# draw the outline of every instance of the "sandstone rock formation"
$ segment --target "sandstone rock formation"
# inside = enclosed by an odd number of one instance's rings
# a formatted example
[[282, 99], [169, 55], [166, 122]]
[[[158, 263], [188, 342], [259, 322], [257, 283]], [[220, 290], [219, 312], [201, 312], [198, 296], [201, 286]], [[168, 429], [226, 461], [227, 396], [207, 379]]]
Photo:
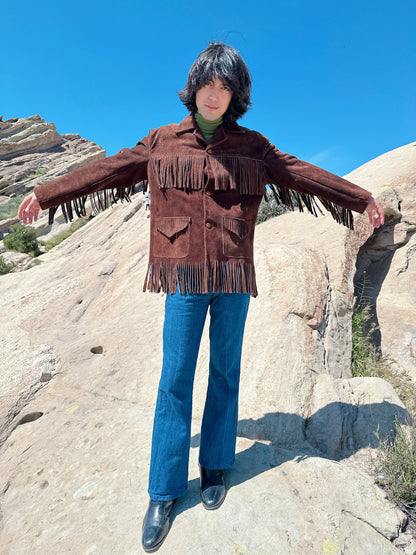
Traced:
[[[236, 465], [227, 475], [231, 488], [226, 502], [220, 510], [207, 514], [199, 503], [197, 456], [209, 357], [207, 329], [202, 340], [195, 385], [189, 490], [177, 504], [174, 525], [159, 553], [290, 553], [374, 553], [400, 553], [398, 539], [405, 520], [365, 471], [377, 443], [375, 432], [389, 433], [396, 417], [403, 422], [407, 413], [390, 384], [375, 378], [350, 378], [351, 326], [356, 256], [373, 233], [365, 216], [357, 216], [355, 232], [349, 232], [324, 216], [318, 219], [302, 214], [286, 214], [258, 226], [255, 239], [259, 297], [251, 301], [244, 346]], [[4, 368], [0, 375], [2, 448], [0, 452], [0, 553], [140, 553], [140, 524], [147, 505], [146, 492], [153, 409], [161, 364], [163, 296], [140, 293], [146, 269], [149, 228], [141, 194], [130, 204], [119, 205], [100, 215], [52, 251], [40, 257], [40, 264], [26, 272], [0, 277], [0, 292], [2, 300], [0, 355]]]
[[398, 371], [407, 373], [416, 383], [416, 219], [416, 142], [389, 152], [357, 169], [346, 177], [363, 186], [369, 182], [377, 195], [382, 199], [386, 208], [387, 220], [381, 232], [369, 238], [361, 250], [358, 258], [356, 282], [361, 283], [365, 272], [366, 294], [373, 302], [375, 321], [380, 328], [378, 341], [383, 354], [394, 360]]
[[53, 123], [46, 123], [38, 114], [27, 118], [12, 118], [4, 121], [0, 120], [0, 195], [7, 196], [14, 194], [25, 194], [31, 191], [34, 187], [58, 177], [70, 171], [94, 161], [105, 157], [105, 151], [98, 145], [75, 134], [69, 134], [59, 135]]
[[[73, 170], [105, 157], [106, 153], [101, 147], [77, 134], [69, 134], [59, 135], [53, 123], [46, 123], [38, 114], [27, 118], [12, 118], [5, 121], [0, 117], [0, 205], [6, 203], [15, 195], [24, 195], [30, 193], [35, 187]], [[63, 216], [60, 212], [56, 215], [54, 226], [48, 226], [48, 215], [45, 211], [34, 226], [44, 241], [69, 228], [70, 224], [66, 223]], [[0, 241], [0, 253], [5, 260], [16, 262], [15, 271], [22, 271], [32, 266], [36, 263], [19, 254], [6, 253], [2, 242]], [[0, 240], [4, 237], [18, 221], [17, 217], [0, 220]]]

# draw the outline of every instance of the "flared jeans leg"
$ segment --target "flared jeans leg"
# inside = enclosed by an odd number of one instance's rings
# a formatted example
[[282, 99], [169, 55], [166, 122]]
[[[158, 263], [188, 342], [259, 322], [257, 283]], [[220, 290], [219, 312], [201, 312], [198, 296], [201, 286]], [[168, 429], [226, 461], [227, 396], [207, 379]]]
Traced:
[[201, 429], [201, 435], [199, 461], [204, 468], [213, 469], [223, 469], [231, 467], [234, 463], [238, 415], [238, 400], [241, 358], [244, 330], [250, 298], [249, 294], [219, 294], [214, 296], [210, 305], [210, 355], [208, 388]]
[[198, 295], [183, 295], [178, 293], [167, 295], [165, 307], [165, 319], [163, 331], [163, 364], [157, 399], [154, 422], [149, 480], [149, 494], [152, 499], [169, 500], [181, 496], [187, 488], [192, 408], [192, 397], [194, 377], [199, 347], [207, 312], [210, 306], [210, 375], [201, 433], [200, 461], [208, 468], [225, 468], [232, 465], [234, 458], [241, 351], [243, 334], [250, 296], [246, 294], [213, 293]]

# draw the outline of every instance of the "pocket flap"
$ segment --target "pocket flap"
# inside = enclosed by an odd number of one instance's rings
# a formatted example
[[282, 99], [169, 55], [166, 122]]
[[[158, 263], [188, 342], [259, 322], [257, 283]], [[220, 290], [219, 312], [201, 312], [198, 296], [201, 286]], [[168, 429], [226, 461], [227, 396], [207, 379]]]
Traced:
[[190, 222], [190, 217], [166, 217], [164, 218], [159, 218], [156, 222], [156, 229], [165, 236], [170, 239], [175, 235], [179, 233], [187, 228]]
[[223, 217], [223, 223], [224, 227], [237, 236], [241, 239], [245, 238], [247, 236], [249, 229], [248, 223], [244, 220], [226, 217]]

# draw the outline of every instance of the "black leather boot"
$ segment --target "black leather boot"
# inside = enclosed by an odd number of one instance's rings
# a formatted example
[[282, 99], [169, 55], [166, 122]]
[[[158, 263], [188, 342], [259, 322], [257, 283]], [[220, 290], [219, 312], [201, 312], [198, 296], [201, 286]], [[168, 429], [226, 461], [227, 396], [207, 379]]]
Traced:
[[226, 487], [222, 470], [214, 470], [206, 469], [200, 466], [200, 493], [203, 506], [207, 509], [210, 510], [218, 509], [222, 504], [226, 496]]
[[159, 501], [150, 499], [149, 505], [143, 521], [142, 534], [142, 543], [143, 549], [147, 552], [155, 552], [161, 545], [169, 532], [170, 526], [170, 518], [175, 500], [167, 501]]

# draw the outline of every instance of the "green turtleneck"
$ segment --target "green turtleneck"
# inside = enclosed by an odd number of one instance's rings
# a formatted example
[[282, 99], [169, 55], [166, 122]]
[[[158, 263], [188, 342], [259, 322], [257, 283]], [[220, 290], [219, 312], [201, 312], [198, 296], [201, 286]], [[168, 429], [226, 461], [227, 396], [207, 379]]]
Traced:
[[200, 114], [196, 112], [195, 118], [198, 125], [202, 132], [207, 143], [211, 143], [210, 142], [218, 126], [222, 123], [223, 119], [222, 116], [215, 120], [211, 121], [207, 120]]

